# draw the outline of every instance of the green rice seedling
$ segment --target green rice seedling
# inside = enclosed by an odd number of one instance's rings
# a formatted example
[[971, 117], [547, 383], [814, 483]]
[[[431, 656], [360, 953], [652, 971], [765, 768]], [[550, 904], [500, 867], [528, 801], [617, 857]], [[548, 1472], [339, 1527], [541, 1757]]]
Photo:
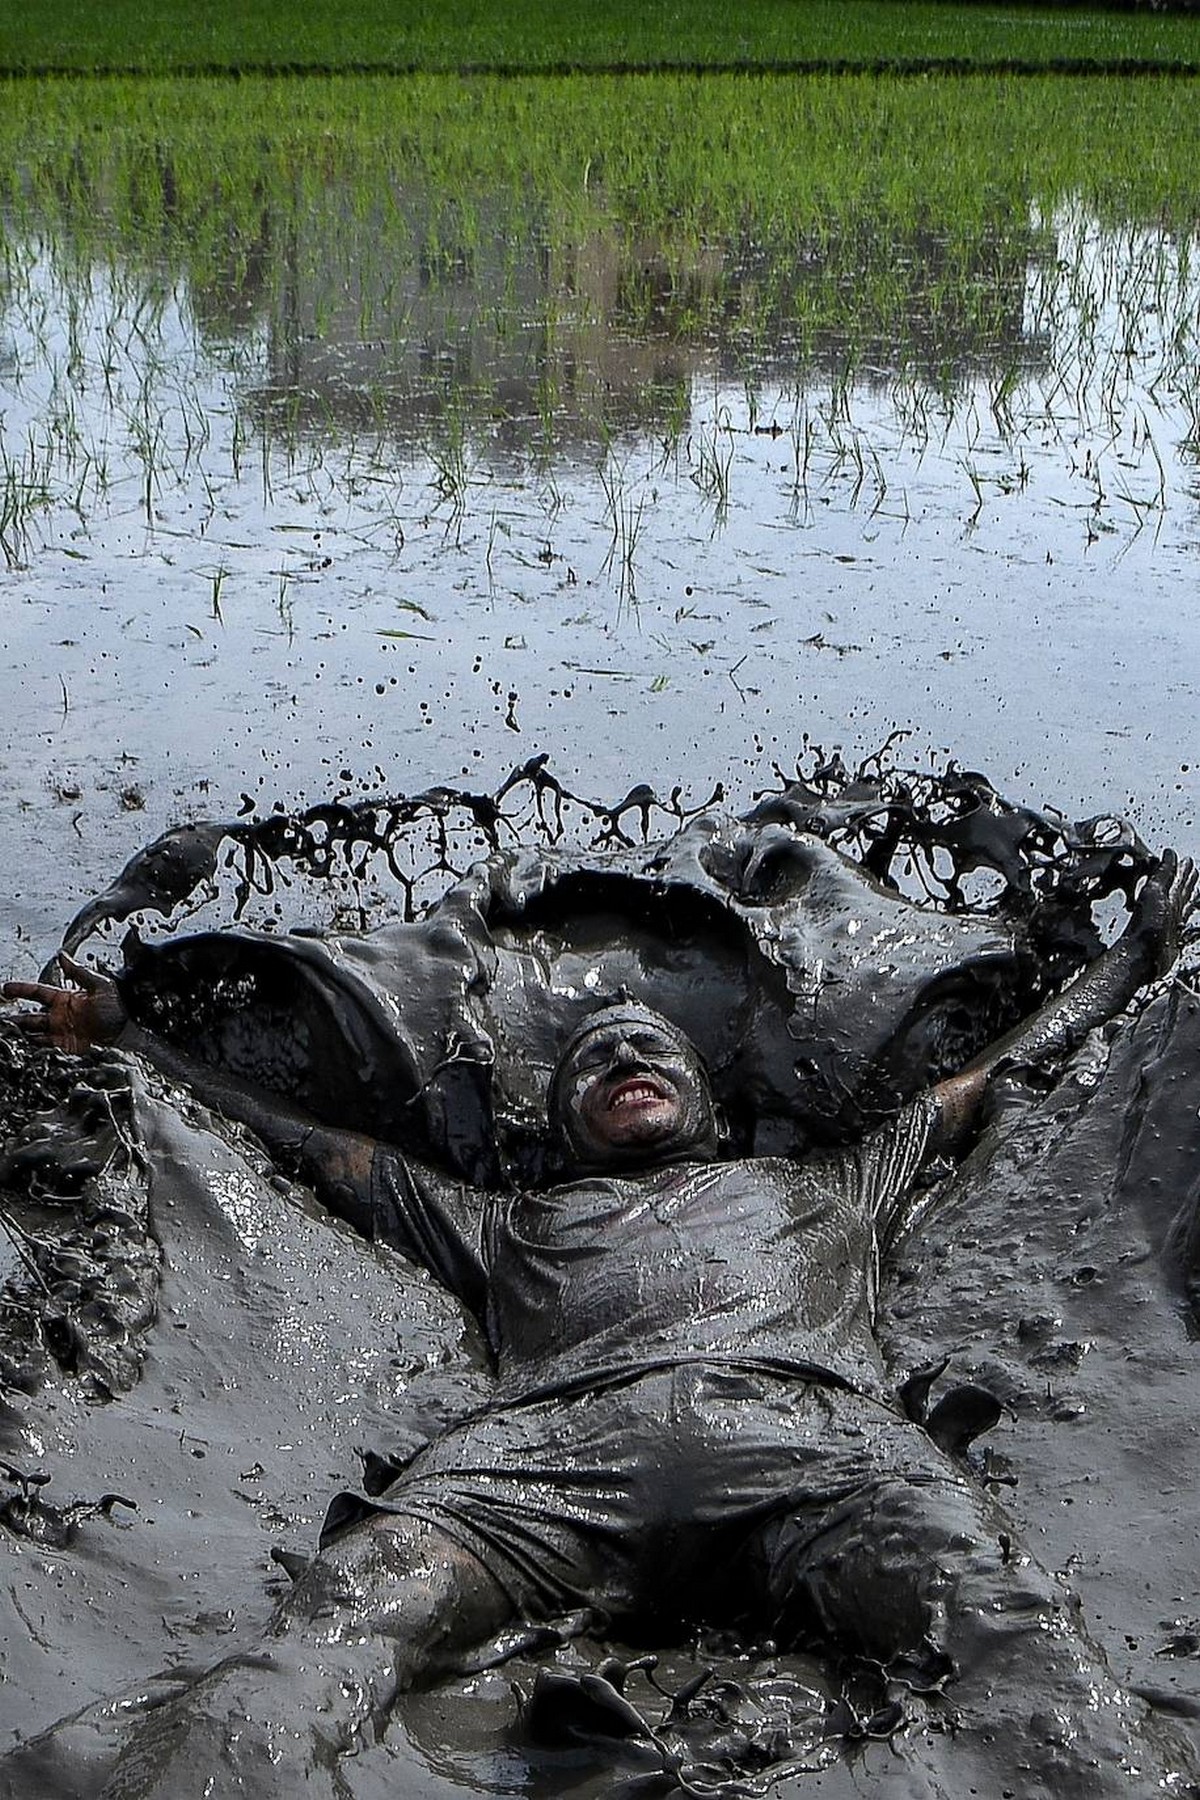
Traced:
[[471, 476], [465, 420], [462, 411], [456, 407], [451, 409], [444, 420], [441, 432], [428, 444], [427, 453], [433, 469], [433, 484], [440, 498], [450, 503], [452, 519], [460, 521], [465, 511], [467, 491]]
[[735, 452], [735, 446], [730, 417], [727, 409], [722, 409], [711, 423], [701, 426], [688, 441], [687, 450], [691, 481], [714, 508], [714, 529], [722, 527], [727, 521], [730, 492], [730, 474]]
[[616, 568], [618, 585], [618, 603], [637, 603], [636, 572], [636, 554], [644, 516], [646, 495], [644, 491], [635, 497], [627, 490], [625, 469], [616, 467], [610, 449], [598, 471], [606, 506], [606, 515], [610, 531], [610, 545], [602, 567], [607, 572]]
[[1196, 64], [1195, 40], [1186, 17], [1054, 8], [998, 9], [925, 0], [853, 0], [752, 0], [734, 11], [715, 0], [695, 0], [685, 13], [661, 0], [601, 0], [581, 13], [546, 0], [480, 7], [462, 0], [411, 0], [402, 10], [384, 0], [366, 0], [349, 15], [332, 0], [266, 6], [261, 0], [214, 0], [200, 19], [179, 0], [162, 0], [150, 11], [138, 0], [114, 0], [101, 10], [77, 0], [34, 0], [6, 14], [0, 32], [0, 63], [6, 70], [128, 68], [162, 71], [208, 67], [246, 71], [257, 67], [327, 69], [367, 62], [392, 70], [641, 66], [734, 65], [752, 68], [834, 61], [919, 69], [945, 58], [970, 65], [1138, 60], [1186, 67]]
[[33, 516], [50, 505], [51, 496], [49, 458], [44, 448], [40, 449], [31, 437], [18, 457], [11, 456], [6, 446], [0, 443], [0, 547], [9, 569], [22, 567], [28, 559], [32, 541]]
[[290, 575], [285, 571], [280, 571], [278, 578], [276, 606], [286, 635], [289, 646], [294, 642], [295, 633], [294, 608], [289, 589], [290, 585]]
[[[395, 432], [393, 457], [414, 458], [436, 436], [434, 480], [456, 517], [475, 462], [465, 447], [523, 412], [509, 403], [514, 382], [540, 430], [523, 453], [544, 469], [565, 445], [649, 426], [669, 471], [689, 428], [695, 371], [713, 353], [752, 396], [762, 360], [780, 343], [830, 467], [853, 493], [877, 498], [879, 479], [852, 417], [864, 379], [888, 382], [899, 428], [920, 444], [954, 431], [1020, 433], [1045, 416], [1123, 424], [1146, 398], [1183, 408], [1198, 379], [1195, 241], [1198, 196], [1194, 83], [982, 77], [969, 81], [671, 74], [657, 77], [515, 80], [313, 78], [290, 89], [286, 116], [269, 81], [28, 82], [11, 88], [0, 124], [0, 204], [5, 218], [4, 333], [22, 348], [4, 385], [64, 425], [50, 491], [73, 503], [85, 452], [96, 467], [131, 435], [148, 520], [158, 495], [209, 455], [209, 415], [191, 403], [177, 360], [180, 316], [197, 335], [189, 356], [221, 370], [232, 397], [258, 387], [269, 397], [231, 400], [232, 432], [222, 439], [236, 481], [257, 452], [265, 501], [286, 467], [316, 492], [315, 437], [345, 444], [352, 431]], [[630, 343], [669, 346], [680, 367], [612, 381]], [[84, 389], [107, 395], [116, 424], [70, 427], [66, 397]], [[793, 437], [793, 491], [802, 493], [815, 449], [808, 423]], [[992, 400], [973, 416], [963, 398], [978, 375]], [[339, 385], [338, 366], [358, 359], [366, 374]], [[56, 394], [38, 386], [57, 358]], [[430, 433], [438, 409], [456, 425]]]
[[221, 603], [221, 595], [228, 574], [228, 570], [223, 563], [210, 573], [211, 613], [214, 620], [223, 627], [224, 621]]
[[984, 503], [984, 491], [981, 479], [974, 465], [964, 460], [960, 466], [967, 477], [974, 497], [974, 506], [967, 516], [966, 521], [968, 529], [972, 529], [977, 523], [982, 512]]

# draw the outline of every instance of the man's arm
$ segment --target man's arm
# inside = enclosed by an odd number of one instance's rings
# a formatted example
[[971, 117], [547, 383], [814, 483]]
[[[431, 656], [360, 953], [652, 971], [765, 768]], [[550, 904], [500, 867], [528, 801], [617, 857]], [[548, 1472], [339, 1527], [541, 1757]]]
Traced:
[[1194, 864], [1168, 850], [1145, 880], [1124, 933], [1070, 984], [959, 1072], [932, 1089], [941, 1109], [934, 1148], [956, 1149], [968, 1135], [989, 1082], [1004, 1069], [1033, 1065], [1075, 1049], [1092, 1029], [1117, 1015], [1147, 982], [1168, 971], [1178, 957], [1184, 927], [1196, 904], [1197, 872]]
[[305, 1175], [325, 1205], [370, 1236], [372, 1223], [371, 1178], [377, 1143], [369, 1137], [330, 1128], [266, 1090], [244, 1083], [171, 1047], [130, 1021], [115, 982], [61, 955], [59, 964], [75, 986], [61, 987], [43, 983], [7, 982], [2, 989], [5, 999], [32, 1001], [39, 1010], [19, 1015], [15, 1022], [31, 1042], [77, 1055], [107, 1045], [137, 1054], [168, 1077], [189, 1087], [203, 1103], [251, 1129], [282, 1162]]

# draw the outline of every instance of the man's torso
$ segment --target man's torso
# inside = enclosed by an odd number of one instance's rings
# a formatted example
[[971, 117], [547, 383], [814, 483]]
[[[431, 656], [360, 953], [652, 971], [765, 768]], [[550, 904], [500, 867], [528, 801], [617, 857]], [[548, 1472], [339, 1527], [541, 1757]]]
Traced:
[[377, 1197], [381, 1232], [417, 1256], [482, 1311], [498, 1368], [497, 1403], [602, 1385], [653, 1368], [697, 1361], [749, 1365], [880, 1393], [884, 1379], [872, 1329], [880, 1228], [892, 1222], [925, 1153], [932, 1113], [921, 1101], [857, 1147], [803, 1162], [779, 1158], [679, 1163], [619, 1177], [588, 1175], [539, 1193], [489, 1196], [474, 1228], [399, 1156], [383, 1168]]

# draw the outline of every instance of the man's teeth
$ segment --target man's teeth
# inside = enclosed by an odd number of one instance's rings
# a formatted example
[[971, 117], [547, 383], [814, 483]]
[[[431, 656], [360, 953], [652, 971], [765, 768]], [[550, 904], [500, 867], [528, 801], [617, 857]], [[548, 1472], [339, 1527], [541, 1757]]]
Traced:
[[649, 1084], [635, 1084], [620, 1089], [610, 1103], [610, 1110], [617, 1110], [627, 1105], [649, 1100], [656, 1100], [660, 1097], [657, 1088]]

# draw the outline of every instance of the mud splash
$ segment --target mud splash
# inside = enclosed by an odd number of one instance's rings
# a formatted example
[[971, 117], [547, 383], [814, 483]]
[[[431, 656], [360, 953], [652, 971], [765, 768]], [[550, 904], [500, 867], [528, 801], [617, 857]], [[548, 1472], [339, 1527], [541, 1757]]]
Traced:
[[[854, 773], [817, 757], [738, 821], [639, 789], [608, 806], [579, 799], [539, 761], [487, 796], [453, 790], [187, 829], [152, 844], [67, 929], [92, 954], [126, 925], [124, 991], [139, 1016], [213, 1060], [385, 1136], [416, 1133], [469, 1174], [538, 1173], [538, 1120], [552, 1048], [601, 989], [630, 985], [697, 1034], [746, 1146], [791, 1149], [848, 1136], [974, 1048], [1092, 956], [1153, 859], [1134, 831], [1111, 818], [1072, 822], [1007, 804], [980, 775], [912, 776], [876, 762]], [[282, 1578], [271, 1553], [306, 1559], [330, 1492], [364, 1472], [374, 1480], [486, 1392], [487, 1374], [454, 1306], [400, 1259], [333, 1224], [240, 1133], [113, 1061], [31, 1060], [5, 1037], [5, 1213], [14, 1247], [3, 1298], [5, 1659], [11, 1743], [82, 1707], [71, 1754], [97, 1786], [125, 1714], [103, 1698], [253, 1641]], [[1200, 1668], [1181, 1570], [1193, 1559], [1191, 1250], [1200, 1173], [1193, 1094], [1200, 1016], [1188, 962], [1170, 984], [1035, 1088], [1015, 1086], [967, 1164], [934, 1188], [892, 1264], [880, 1334], [897, 1384], [925, 1368], [932, 1401], [957, 1381], [985, 1386], [1007, 1409], [999, 1427], [971, 1457], [1054, 1567], [1068, 1570], [1120, 1676], [1178, 1718], [1200, 1713]], [[858, 1674], [751, 1646], [657, 1647], [652, 1669], [624, 1646], [591, 1645], [567, 1628], [553, 1642], [498, 1644], [491, 1665], [404, 1707], [379, 1755], [348, 1770], [355, 1800], [414, 1784], [426, 1795], [639, 1792], [647, 1777], [682, 1791], [848, 1794], [882, 1776], [898, 1724]], [[287, 936], [235, 925], [259, 898], [346, 876], [371, 910], [392, 916], [367, 933]]]

